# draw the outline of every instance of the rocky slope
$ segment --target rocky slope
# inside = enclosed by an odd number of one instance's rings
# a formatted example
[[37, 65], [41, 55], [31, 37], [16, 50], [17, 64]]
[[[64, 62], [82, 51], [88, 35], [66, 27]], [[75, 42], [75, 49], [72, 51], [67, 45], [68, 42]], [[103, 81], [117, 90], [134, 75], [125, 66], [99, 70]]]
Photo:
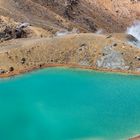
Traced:
[[[118, 32], [124, 32], [128, 25], [132, 24], [133, 21], [139, 19], [139, 15], [140, 11], [139, 7], [140, 5], [139, 1], [125, 0], [124, 1], [118, 0], [58, 0], [60, 1], [52, 0], [0, 0], [0, 48], [0, 68], [3, 74], [9, 72], [9, 68], [13, 67], [14, 71], [24, 71], [33, 67], [38, 67], [41, 65], [57, 65], [61, 64], [66, 65], [73, 65], [103, 69], [122, 71], [139, 72], [140, 70], [140, 66], [139, 62], [140, 58], [139, 50], [136, 46], [138, 41], [135, 37], [126, 35], [123, 33], [115, 33]], [[92, 33], [99, 31], [101, 28], [105, 35], [98, 35]], [[21, 61], [22, 59], [26, 59], [26, 63]], [[50, 44], [49, 42], [53, 42], [55, 44]], [[41, 44], [43, 45], [36, 45], [36, 43]], [[79, 52], [75, 50], [79, 48]], [[90, 32], [91, 34], [86, 34]]]
[[75, 27], [80, 29], [81, 31], [86, 32], [94, 32], [101, 28], [102, 29], [103, 29], [107, 32], [121, 32], [125, 30], [128, 25], [132, 24], [133, 20], [140, 19], [140, 4], [138, 0], [83, 0], [58, 0], [60, 1], [54, 0], [0, 0], [0, 14], [6, 16], [11, 17], [18, 21], [29, 22], [34, 25], [43, 27], [47, 29], [55, 32], [55, 31], [60, 29], [61, 28], [66, 28], [70, 30]]
[[140, 74], [140, 49], [126, 43], [126, 41], [129, 41], [127, 36], [120, 40], [117, 39], [110, 35], [98, 35], [91, 33], [87, 34], [73, 34], [62, 36], [54, 36], [46, 38], [19, 39], [13, 41], [13, 40], [1, 43], [0, 46], [0, 67], [2, 71], [2, 76], [12, 75], [17, 73], [24, 72], [37, 68], [45, 67], [50, 66], [59, 66], [64, 65], [62, 66], [79, 67], [88, 68], [102, 70], [111, 71], [126, 72]]
[[[0, 66], [3, 71], [8, 71], [9, 66], [14, 68], [14, 70], [31, 69], [31, 67], [35, 67], [41, 65], [40, 62], [36, 64], [37, 59], [41, 59], [41, 62], [46, 65], [49, 64], [67, 64], [82, 65], [90, 67], [94, 67], [102, 69], [124, 70], [135, 72], [139, 72], [140, 67], [139, 64], [139, 50], [135, 46], [137, 42], [136, 38], [132, 36], [128, 36], [122, 33], [116, 33], [119, 32], [123, 32], [126, 30], [127, 26], [132, 24], [132, 22], [140, 18], [140, 2], [135, 0], [123, 0], [125, 1], [117, 0], [47, 0], [0, 0], [0, 42], [0, 54], [1, 60]], [[98, 29], [102, 29], [105, 35], [85, 34], [81, 33], [97, 33]], [[27, 66], [19, 64], [21, 57], [26, 58]], [[32, 46], [34, 51], [30, 50], [31, 51], [30, 55], [24, 51], [21, 54], [22, 49], [29, 50], [27, 49]], [[58, 47], [51, 48], [55, 51], [51, 50], [50, 45], [47, 41], [52, 42]], [[76, 49], [81, 44], [79, 43], [83, 44], [83, 48], [78, 48], [83, 51], [77, 53]], [[36, 41], [43, 45], [36, 48]], [[59, 45], [64, 47], [63, 52], [59, 46]], [[59, 44], [59, 40], [63, 40], [62, 44]], [[73, 39], [73, 43], [68, 42]], [[110, 41], [106, 45], [106, 40]], [[71, 48], [70, 53], [67, 49]], [[34, 63], [34, 65], [27, 64], [29, 63]], [[8, 58], [15, 57], [12, 60]], [[26, 24], [29, 26], [24, 27]], [[68, 40], [69, 35], [67, 34], [71, 34]], [[83, 41], [84, 39], [84, 43], [80, 43]], [[76, 44], [78, 41], [79, 45]], [[95, 48], [96, 52], [93, 51]], [[96, 40], [95, 42], [91, 40]], [[91, 42], [91, 45], [88, 43]], [[66, 44], [69, 43], [69, 46]], [[43, 52], [41, 51], [46, 50]]]

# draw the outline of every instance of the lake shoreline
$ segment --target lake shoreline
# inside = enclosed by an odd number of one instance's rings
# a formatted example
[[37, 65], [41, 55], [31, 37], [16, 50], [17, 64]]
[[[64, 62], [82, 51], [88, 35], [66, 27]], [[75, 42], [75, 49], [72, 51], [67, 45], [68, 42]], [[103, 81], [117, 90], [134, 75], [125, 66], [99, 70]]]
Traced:
[[91, 70], [99, 72], [113, 73], [120, 74], [136, 75], [140, 76], [140, 72], [133, 71], [123, 70], [117, 70], [113, 69], [115, 70], [111, 69], [99, 68], [91, 66], [84, 66], [73, 64], [47, 64], [45, 65], [33, 67], [31, 67], [28, 69], [19, 70], [18, 72], [18, 70], [14, 70], [14, 71], [1, 74], [0, 73], [0, 78], [6, 78], [18, 75], [27, 74], [25, 73], [31, 72], [42, 69], [54, 67], [70, 68], [80, 69], [87, 70]]

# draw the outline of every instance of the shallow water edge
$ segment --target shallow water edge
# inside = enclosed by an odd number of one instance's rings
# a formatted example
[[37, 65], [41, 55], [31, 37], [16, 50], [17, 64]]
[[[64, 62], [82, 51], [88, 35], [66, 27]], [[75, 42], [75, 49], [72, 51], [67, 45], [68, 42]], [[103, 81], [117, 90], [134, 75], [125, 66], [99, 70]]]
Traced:
[[73, 68], [77, 69], [90, 70], [101, 72], [114, 73], [122, 74], [126, 75], [124, 74], [131, 75], [135, 75], [139, 76], [140, 74], [140, 72], [135, 71], [119, 70], [111, 69], [99, 68], [91, 66], [84, 66], [73, 64], [67, 64], [69, 65], [65, 64], [49, 64], [45, 65], [40, 66], [42, 67], [36, 66], [38, 67], [32, 67], [29, 69], [25, 69], [17, 71], [7, 72], [9, 73], [0, 74], [0, 78], [4, 78], [11, 77], [17, 75], [19, 75], [34, 71], [41, 69], [48, 68], [54, 68], [52, 67], [56, 68], [54, 67], [58, 68], [56, 67], [69, 68]]

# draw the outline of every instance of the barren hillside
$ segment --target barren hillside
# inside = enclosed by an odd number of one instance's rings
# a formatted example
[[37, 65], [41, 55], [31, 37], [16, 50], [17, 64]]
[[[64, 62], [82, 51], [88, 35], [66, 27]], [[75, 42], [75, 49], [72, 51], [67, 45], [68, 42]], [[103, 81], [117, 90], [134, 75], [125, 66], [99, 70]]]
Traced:
[[128, 25], [132, 24], [133, 20], [140, 19], [140, 2], [137, 0], [0, 0], [0, 15], [2, 15], [14, 18], [17, 21], [29, 22], [34, 25], [38, 26], [43, 27], [54, 32], [59, 29], [62, 28], [66, 28], [70, 30], [75, 27], [79, 29], [84, 32], [94, 32], [101, 28], [109, 32], [121, 32], [125, 30]]

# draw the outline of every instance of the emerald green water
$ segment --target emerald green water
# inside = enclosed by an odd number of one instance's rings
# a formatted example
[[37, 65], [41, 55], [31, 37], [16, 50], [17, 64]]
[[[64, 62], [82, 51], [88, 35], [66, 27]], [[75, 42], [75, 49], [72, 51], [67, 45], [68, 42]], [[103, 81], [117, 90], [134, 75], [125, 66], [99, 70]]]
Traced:
[[126, 140], [130, 137], [140, 134], [140, 76], [134, 76], [100, 73], [91, 71], [87, 71], [59, 68], [51, 68], [27, 74], [10, 79], [1, 79], [0, 82], [0, 140]]

